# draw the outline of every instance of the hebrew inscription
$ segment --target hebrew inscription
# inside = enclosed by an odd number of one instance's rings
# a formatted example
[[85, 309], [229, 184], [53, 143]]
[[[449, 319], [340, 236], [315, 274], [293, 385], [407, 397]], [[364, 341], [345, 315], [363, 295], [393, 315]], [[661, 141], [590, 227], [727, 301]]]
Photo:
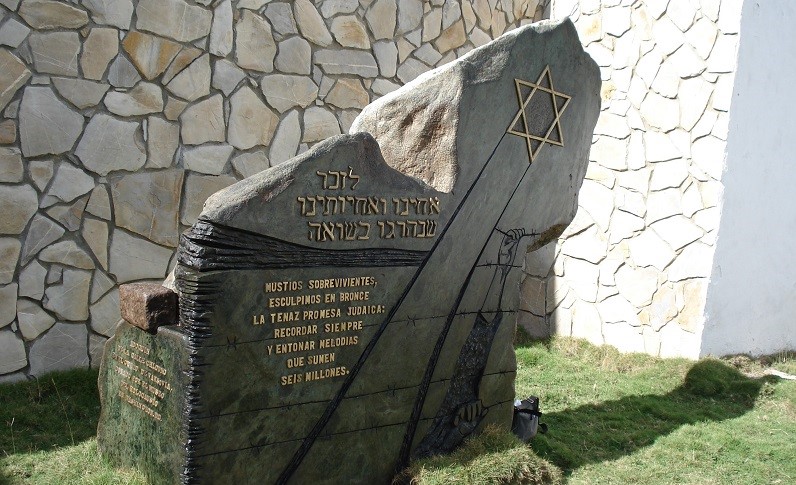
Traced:
[[439, 197], [386, 197], [354, 193], [362, 177], [356, 174], [350, 165], [347, 171], [316, 171], [316, 175], [320, 178], [320, 189], [337, 192], [301, 196], [297, 197], [300, 216], [307, 218], [308, 236], [309, 241], [327, 242], [336, 241], [366, 241], [372, 239], [418, 238], [434, 238], [437, 230], [437, 217], [441, 210]]

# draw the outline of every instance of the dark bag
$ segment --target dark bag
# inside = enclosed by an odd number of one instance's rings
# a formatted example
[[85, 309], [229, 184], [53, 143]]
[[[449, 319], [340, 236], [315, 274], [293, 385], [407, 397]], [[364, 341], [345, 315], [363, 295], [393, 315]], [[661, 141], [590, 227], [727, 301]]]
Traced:
[[538, 421], [542, 414], [539, 410], [539, 398], [534, 395], [522, 400], [516, 400], [514, 404], [514, 411], [512, 427], [512, 432], [523, 441], [527, 442], [534, 438], [539, 433], [545, 434], [548, 429], [547, 425]]

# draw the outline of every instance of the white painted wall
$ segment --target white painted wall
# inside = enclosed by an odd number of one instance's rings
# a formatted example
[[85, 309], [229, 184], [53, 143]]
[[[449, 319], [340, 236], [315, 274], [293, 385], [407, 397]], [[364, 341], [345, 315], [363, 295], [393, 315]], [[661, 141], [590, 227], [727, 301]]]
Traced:
[[711, 280], [708, 289], [701, 354], [753, 353], [765, 354], [796, 347], [796, 180], [796, 120], [793, 88], [796, 84], [796, 35], [792, 29], [796, 19], [796, 3], [792, 0], [746, 0], [743, 4], [738, 65], [732, 99], [727, 150], [726, 171], [722, 179], [725, 186], [724, 200]]

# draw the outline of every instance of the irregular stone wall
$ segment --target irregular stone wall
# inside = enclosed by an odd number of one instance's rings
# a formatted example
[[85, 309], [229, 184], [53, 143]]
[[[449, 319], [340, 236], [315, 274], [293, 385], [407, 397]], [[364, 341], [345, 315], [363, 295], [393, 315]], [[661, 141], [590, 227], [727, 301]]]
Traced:
[[535, 333], [572, 335], [615, 346], [621, 350], [645, 352], [656, 355], [697, 357], [700, 352], [707, 284], [710, 277], [719, 222], [726, 141], [739, 35], [741, 0], [553, 0], [551, 17], [572, 16], [586, 49], [601, 67], [603, 105], [593, 140], [590, 165], [581, 192], [577, 217], [557, 243], [527, 257], [524, 292], [528, 301], [523, 323]]
[[346, 131], [363, 106], [436, 66], [444, 64], [514, 27], [542, 18], [547, 0], [326, 0], [322, 1], [222, 0], [80, 0], [0, 0], [0, 205], [0, 375], [1, 382], [60, 369], [98, 365], [100, 352], [119, 319], [118, 283], [163, 279], [173, 265], [179, 234], [196, 220], [206, 197], [247, 176], [284, 161], [327, 137]]

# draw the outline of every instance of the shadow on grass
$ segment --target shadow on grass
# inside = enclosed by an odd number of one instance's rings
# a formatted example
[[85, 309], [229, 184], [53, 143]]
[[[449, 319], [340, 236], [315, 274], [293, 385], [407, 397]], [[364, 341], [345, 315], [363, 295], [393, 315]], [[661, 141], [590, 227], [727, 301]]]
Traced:
[[682, 384], [667, 394], [630, 396], [615, 400], [544, 415], [543, 420], [550, 426], [550, 432], [534, 439], [531, 446], [539, 456], [562, 468], [567, 475], [576, 469], [587, 464], [613, 460], [653, 444], [655, 440], [689, 424], [711, 421], [715, 422], [736, 418], [750, 411], [767, 382], [776, 382], [777, 378], [770, 376], [754, 379], [745, 376], [732, 367], [718, 360], [708, 359], [693, 364]]
[[12, 384], [0, 385], [0, 457], [36, 451], [50, 450], [55, 448], [77, 444], [96, 435], [96, 429], [100, 408], [97, 386], [97, 370], [78, 369], [65, 372], [49, 374], [40, 379]]

